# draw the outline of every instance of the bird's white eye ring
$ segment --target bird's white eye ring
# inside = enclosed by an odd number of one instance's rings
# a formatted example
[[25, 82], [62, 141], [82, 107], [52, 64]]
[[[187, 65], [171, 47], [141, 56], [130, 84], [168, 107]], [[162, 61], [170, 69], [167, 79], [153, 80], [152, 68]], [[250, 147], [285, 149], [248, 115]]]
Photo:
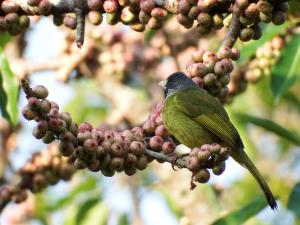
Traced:
[[157, 84], [160, 86], [164, 88], [165, 90], [167, 82], [168, 81], [164, 80], [162, 81], [161, 81]]

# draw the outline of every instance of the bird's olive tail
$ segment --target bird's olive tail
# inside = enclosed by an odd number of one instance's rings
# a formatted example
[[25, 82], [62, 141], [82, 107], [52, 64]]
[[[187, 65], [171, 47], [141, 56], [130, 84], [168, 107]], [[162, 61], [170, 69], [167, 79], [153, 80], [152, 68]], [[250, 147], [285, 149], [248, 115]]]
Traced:
[[258, 183], [264, 193], [265, 196], [268, 203], [273, 210], [277, 209], [277, 207], [278, 207], [275, 199], [270, 189], [262, 176], [258, 170], [247, 155], [244, 150], [239, 150], [237, 155], [236, 152], [231, 152], [234, 154], [231, 154], [233, 158], [243, 166], [248, 169]]

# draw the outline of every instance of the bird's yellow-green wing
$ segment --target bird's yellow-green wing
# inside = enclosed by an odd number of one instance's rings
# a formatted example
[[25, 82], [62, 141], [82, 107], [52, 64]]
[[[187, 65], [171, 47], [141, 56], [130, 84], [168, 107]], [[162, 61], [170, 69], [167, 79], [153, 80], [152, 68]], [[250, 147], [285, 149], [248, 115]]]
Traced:
[[237, 131], [234, 127], [230, 121], [228, 116], [225, 110], [219, 101], [205, 91], [200, 89], [187, 89], [174, 96], [174, 103], [182, 112], [186, 114], [201, 126], [203, 127], [223, 141], [227, 146], [236, 149], [244, 148], [240, 137]]

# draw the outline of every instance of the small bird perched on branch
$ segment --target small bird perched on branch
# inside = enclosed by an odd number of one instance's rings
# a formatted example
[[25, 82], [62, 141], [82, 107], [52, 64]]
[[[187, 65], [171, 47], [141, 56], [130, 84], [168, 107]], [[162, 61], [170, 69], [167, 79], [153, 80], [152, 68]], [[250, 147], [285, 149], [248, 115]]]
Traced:
[[258, 183], [265, 195], [267, 201], [272, 209], [277, 209], [277, 204], [273, 195], [270, 189], [262, 176], [245, 152], [243, 143], [238, 132], [230, 121], [227, 113], [219, 101], [212, 96], [203, 89], [197, 87], [195, 83], [183, 73], [177, 72], [169, 76], [167, 80], [160, 83], [160, 85], [164, 87], [165, 99], [163, 114], [163, 122], [170, 134], [171, 134], [180, 142], [190, 148], [198, 147], [204, 144], [218, 143], [224, 146], [231, 148], [231, 157], [236, 160], [239, 164], [248, 169]]

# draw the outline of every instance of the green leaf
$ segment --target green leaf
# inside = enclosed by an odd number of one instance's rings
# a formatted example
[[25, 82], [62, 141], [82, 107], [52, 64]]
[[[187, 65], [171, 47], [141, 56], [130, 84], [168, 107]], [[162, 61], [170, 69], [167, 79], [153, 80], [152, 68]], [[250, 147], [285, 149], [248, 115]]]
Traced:
[[296, 134], [284, 128], [278, 124], [270, 120], [257, 117], [246, 114], [240, 113], [235, 113], [234, 115], [238, 121], [251, 123], [257, 126], [261, 127], [282, 137], [290, 141], [296, 145], [300, 146], [300, 137]]
[[118, 225], [130, 225], [128, 215], [125, 213], [124, 213], [120, 215], [118, 221]]
[[281, 97], [289, 88], [300, 76], [300, 34], [296, 34], [286, 45], [282, 52], [279, 60], [274, 66], [271, 71], [271, 87], [273, 95], [277, 102]]
[[[108, 209], [103, 203], [99, 202], [98, 204], [94, 205], [91, 209], [86, 212], [86, 214], [80, 224], [81, 225], [107, 225], [108, 221], [109, 211]], [[78, 222], [77, 224], [79, 224]]]
[[178, 219], [182, 217], [183, 215], [183, 211], [178, 205], [177, 201], [165, 190], [161, 190], [161, 194], [162, 193], [165, 200], [168, 206], [171, 211]]
[[90, 210], [99, 202], [99, 198], [93, 198], [91, 199], [90, 199], [86, 201], [82, 204], [81, 204], [76, 216], [76, 223], [78, 224], [82, 224], [82, 223], [86, 217], [89, 211]]
[[18, 121], [18, 105], [17, 107], [18, 99], [18, 93], [19, 85], [11, 70], [8, 62], [2, 48], [0, 46], [0, 105], [2, 114], [4, 118], [8, 120], [11, 124], [11, 125], [16, 126], [16, 125]]
[[281, 33], [287, 29], [291, 24], [288, 22], [287, 22], [282, 25], [278, 26], [270, 24], [264, 26], [263, 33], [264, 34], [259, 40], [255, 40], [250, 42], [241, 48], [239, 49], [242, 53], [240, 58], [238, 62], [239, 64], [244, 62], [255, 54], [257, 49], [258, 48], [274, 37], [276, 35]]
[[11, 35], [10, 35], [7, 33], [1, 33], [0, 38], [0, 46], [3, 47], [11, 40]]
[[159, 30], [155, 30], [149, 29], [145, 34], [144, 40], [146, 44], [147, 43], [148, 44], [158, 31]]
[[287, 203], [287, 208], [294, 212], [298, 219], [300, 219], [300, 209], [299, 205], [300, 199], [300, 182], [294, 186], [294, 187], [289, 197], [288, 204]]
[[300, 112], [300, 100], [295, 94], [291, 92], [288, 92], [284, 94], [283, 99], [292, 106], [299, 112]]
[[260, 196], [245, 206], [236, 210], [235, 210], [220, 218], [211, 224], [214, 225], [233, 225], [242, 224], [246, 221], [251, 217], [255, 215], [259, 212], [266, 207], [267, 203], [264, 196]]
[[[49, 206], [49, 210], [54, 211], [58, 210], [60, 209], [74, 200], [74, 198], [76, 198], [78, 194], [86, 192], [93, 190], [95, 190], [97, 186], [97, 181], [95, 178], [91, 177], [88, 178], [75, 187], [70, 193], [53, 204]], [[98, 198], [99, 200], [99, 197]]]

